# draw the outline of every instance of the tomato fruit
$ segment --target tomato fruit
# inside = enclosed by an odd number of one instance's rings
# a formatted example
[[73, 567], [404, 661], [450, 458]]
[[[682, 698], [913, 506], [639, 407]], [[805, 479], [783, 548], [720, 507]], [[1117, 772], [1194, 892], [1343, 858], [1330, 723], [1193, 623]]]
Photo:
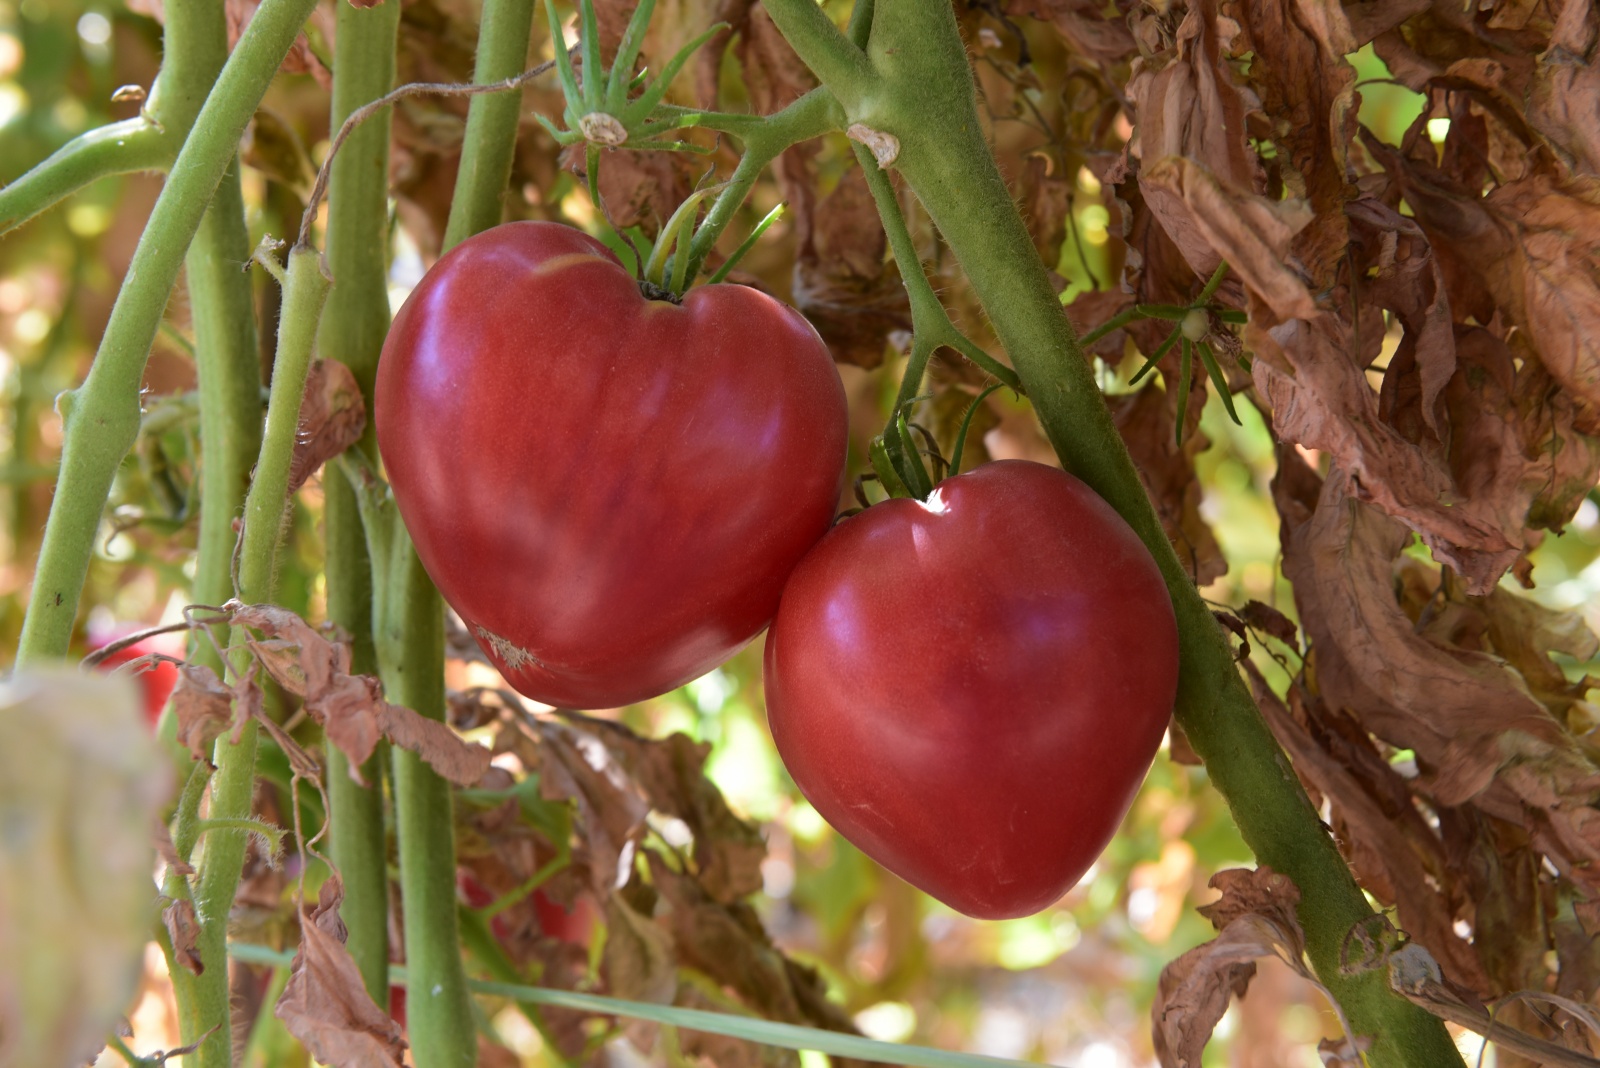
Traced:
[[[157, 722], [179, 680], [178, 667], [165, 659], [148, 662], [130, 670], [141, 689], [146, 720], [153, 727]], [[110, 672], [155, 652], [182, 658], [184, 650], [182, 637], [177, 635], [157, 635], [119, 650], [98, 662], [98, 670]], [[92, 631], [89, 636], [88, 648], [91, 652], [143, 628], [132, 626], [116, 626], [103, 630]]]
[[998, 461], [939, 483], [928, 500], [890, 499], [838, 524], [795, 569], [766, 642], [764, 669], [768, 715], [779, 753], [805, 796], [838, 831], [885, 867], [963, 913], [987, 920], [1039, 912], [1071, 888], [1112, 838], [1156, 752], [1173, 706], [1178, 669], [1176, 623], [1157, 564], [1129, 526], [1081, 481], [1056, 469], [1026, 461]]
[[579, 231], [553, 223], [521, 222], [496, 227], [458, 245], [429, 271], [398, 314], [384, 345], [376, 384], [375, 419], [379, 445], [397, 503], [425, 569], [509, 682], [527, 696], [556, 706], [617, 707], [674, 689], [722, 662], [769, 623], [790, 570], [831, 524], [842, 480], [847, 434], [845, 393], [824, 343], [799, 313], [755, 289], [734, 285], [697, 286], [679, 304], [644, 298], [636, 281], [603, 245]]

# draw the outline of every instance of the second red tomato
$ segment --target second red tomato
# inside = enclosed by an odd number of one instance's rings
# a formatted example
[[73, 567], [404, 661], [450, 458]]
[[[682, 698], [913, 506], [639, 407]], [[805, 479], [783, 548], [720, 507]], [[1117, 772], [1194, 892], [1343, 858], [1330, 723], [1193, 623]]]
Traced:
[[1178, 668], [1176, 623], [1159, 568], [1140, 540], [1108, 504], [1073, 476], [1036, 463], [1002, 460], [942, 482], [927, 502], [891, 499], [839, 524], [796, 568], [768, 637], [764, 672], [769, 719], [780, 754], [804, 794], [840, 833], [890, 870], [961, 912], [987, 920], [1029, 915], [1050, 905], [1074, 884], [1104, 848], [1126, 812], [1163, 737], [1174, 700]]

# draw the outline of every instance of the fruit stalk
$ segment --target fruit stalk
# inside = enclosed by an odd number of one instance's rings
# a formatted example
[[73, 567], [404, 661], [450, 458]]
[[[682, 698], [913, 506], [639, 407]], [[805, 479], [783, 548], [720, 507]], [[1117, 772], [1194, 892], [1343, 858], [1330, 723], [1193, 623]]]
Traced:
[[138, 245], [106, 327], [98, 353], [83, 385], [57, 399], [65, 427], [61, 468], [39, 557], [17, 657], [18, 666], [66, 656], [96, 532], [116, 470], [136, 439], [140, 420], [139, 391], [145, 363], [184, 257], [208, 205], [266, 88], [314, 5], [314, 0], [264, 0], [219, 76], [179, 154]]
[[1303, 893], [1299, 912], [1313, 965], [1360, 1034], [1372, 1036], [1373, 1065], [1459, 1065], [1462, 1061], [1440, 1022], [1388, 990], [1383, 973], [1341, 975], [1337, 958], [1350, 927], [1373, 914], [1237, 673], [1230, 647], [1167, 540], [1109, 415], [1071, 326], [1049, 286], [1045, 272], [982, 134], [967, 57], [950, 4], [919, 0], [877, 0], [867, 53], [852, 45], [810, 0], [772, 0], [767, 10], [801, 57], [838, 96], [850, 120], [899, 138], [896, 163], [960, 262], [1019, 374], [1051, 442], [1067, 469], [1087, 482], [1129, 522], [1156, 558], [1169, 585], [1180, 630], [1180, 682], [1176, 714], [1259, 860], [1291, 877]]
[[[353, 132], [332, 162], [328, 206], [327, 257], [334, 284], [318, 337], [319, 351], [348, 365], [359, 384], [368, 414], [367, 430], [358, 447], [372, 460], [376, 456], [371, 424], [373, 378], [390, 317], [387, 292], [388, 234], [387, 202], [390, 113], [387, 109]], [[345, 754], [331, 744], [326, 748], [331, 858], [344, 879], [345, 897], [340, 911], [349, 933], [347, 945], [361, 972], [367, 991], [381, 1007], [388, 1002], [388, 880], [382, 785], [386, 749], [381, 746], [360, 769], [366, 788], [351, 779]], [[373, 637], [372, 574], [356, 495], [347, 480], [338, 474], [324, 479], [328, 616], [351, 636], [353, 671], [367, 675], [378, 671]], [[339, 4], [330, 128], [337, 130], [352, 111], [391, 90], [395, 79], [399, 4], [384, 3], [370, 9]]]

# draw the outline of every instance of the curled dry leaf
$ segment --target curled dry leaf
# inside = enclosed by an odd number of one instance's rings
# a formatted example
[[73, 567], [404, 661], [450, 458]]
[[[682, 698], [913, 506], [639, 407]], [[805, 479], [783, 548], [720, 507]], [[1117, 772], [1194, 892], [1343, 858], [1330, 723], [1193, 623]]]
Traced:
[[[189, 750], [195, 760], [209, 760], [213, 741], [235, 723], [234, 701], [236, 694], [220, 680], [213, 669], [206, 665], [186, 663], [179, 667], [179, 681], [172, 694], [172, 707], [177, 726], [176, 741]], [[241, 710], [239, 723], [248, 716]]]
[[310, 368], [303, 397], [290, 471], [289, 492], [297, 490], [326, 462], [334, 458], [361, 438], [366, 424], [366, 410], [359, 386], [349, 368], [339, 360], [319, 359]]
[[1049, 22], [1077, 55], [1103, 65], [1112, 65], [1126, 60], [1135, 54], [1136, 46], [1126, 23], [1119, 18], [1108, 17], [1106, 6], [1091, 0], [1006, 0], [1004, 10], [1008, 15], [1027, 16]]
[[381, 683], [373, 676], [351, 675], [349, 646], [330, 641], [291, 611], [271, 605], [238, 606], [233, 610], [233, 624], [262, 631], [265, 639], [247, 639], [250, 647], [269, 674], [291, 692], [304, 698], [306, 713], [323, 726], [329, 741], [348, 756], [351, 776], [360, 783], [359, 768], [370, 757], [381, 737], [418, 753], [435, 771], [459, 785], [471, 785], [487, 770], [491, 756], [486, 748], [465, 742], [443, 724], [383, 700]]
[[273, 1011], [289, 1032], [301, 1041], [317, 1060], [334, 1068], [401, 1068], [406, 1044], [401, 1027], [372, 1000], [365, 987], [359, 970], [345, 945], [348, 933], [337, 911], [344, 895], [340, 878], [334, 874], [321, 886], [317, 907], [302, 915], [300, 945], [290, 966], [290, 976]]
[[[896, 265], [885, 261], [886, 238], [861, 169], [850, 167], [832, 192], [816, 207], [812, 229], [803, 238], [795, 266], [793, 290], [795, 304], [815, 326], [838, 361], [871, 369], [882, 362], [889, 333], [911, 328], [909, 302]], [[922, 269], [918, 263], [905, 269]]]
[[189, 972], [197, 976], [203, 973], [204, 965], [198, 946], [200, 927], [193, 902], [186, 898], [172, 900], [162, 911], [162, 919], [170, 940], [174, 959]]
[[673, 938], [647, 916], [642, 915], [619, 894], [607, 898], [605, 907], [607, 934], [604, 952], [605, 975], [609, 992], [617, 998], [671, 1005], [679, 988]]
[[1199, 910], [1219, 929], [1218, 937], [1183, 954], [1163, 968], [1152, 1010], [1154, 1049], [1163, 1068], [1197, 1068], [1213, 1030], [1226, 1011], [1231, 996], [1244, 996], [1260, 957], [1279, 957], [1303, 975], [1309, 975], [1303, 962], [1304, 938], [1294, 911], [1300, 893], [1288, 878], [1264, 866], [1253, 871], [1239, 869], [1220, 872], [1208, 884], [1223, 891], [1221, 900]]
[[533, 755], [541, 772], [541, 794], [548, 799], [571, 799], [578, 804], [595, 891], [602, 899], [628, 879], [632, 856], [652, 810], [682, 821], [694, 841], [690, 853], [699, 884], [717, 901], [731, 902], [761, 887], [760, 865], [766, 850], [758, 827], [735, 816], [715, 786], [703, 774], [710, 747], [679, 733], [660, 740], [645, 739], [617, 724], [601, 721], [568, 724], [540, 721], [535, 724], [540, 745]]
[[1323, 485], [1314, 511], [1301, 526], [1285, 515], [1284, 572], [1294, 585], [1299, 612], [1313, 647], [1319, 685], [1334, 705], [1358, 709], [1369, 727], [1395, 744], [1415, 750], [1431, 776], [1431, 788], [1443, 804], [1459, 804], [1484, 789], [1501, 763], [1511, 758], [1518, 737], [1558, 745], [1560, 730], [1519, 677], [1497, 658], [1432, 642], [1418, 634], [1393, 597], [1393, 565], [1410, 536], [1404, 526], [1353, 496], [1354, 479], [1336, 469]]

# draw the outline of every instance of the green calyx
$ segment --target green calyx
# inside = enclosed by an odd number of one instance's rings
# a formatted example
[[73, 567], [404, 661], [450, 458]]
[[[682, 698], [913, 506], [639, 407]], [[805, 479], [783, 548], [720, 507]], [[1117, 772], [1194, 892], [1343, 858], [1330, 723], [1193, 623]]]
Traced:
[[[671, 83], [691, 56], [715, 35], [729, 27], [718, 22], [682, 47], [651, 82], [644, 72], [633, 76], [656, 0], [641, 0], [626, 27], [613, 66], [606, 71], [601, 60], [597, 19], [592, 0], [579, 0], [581, 80], [566, 49], [557, 46], [554, 57], [567, 104], [563, 114], [564, 130], [537, 113], [534, 118], [563, 146], [583, 142], [591, 146], [591, 165], [597, 149], [629, 148], [709, 153], [709, 148], [660, 136], [690, 124], [673, 117], [653, 117]], [[545, 4], [551, 39], [559, 43], [565, 38], [553, 4]]]

